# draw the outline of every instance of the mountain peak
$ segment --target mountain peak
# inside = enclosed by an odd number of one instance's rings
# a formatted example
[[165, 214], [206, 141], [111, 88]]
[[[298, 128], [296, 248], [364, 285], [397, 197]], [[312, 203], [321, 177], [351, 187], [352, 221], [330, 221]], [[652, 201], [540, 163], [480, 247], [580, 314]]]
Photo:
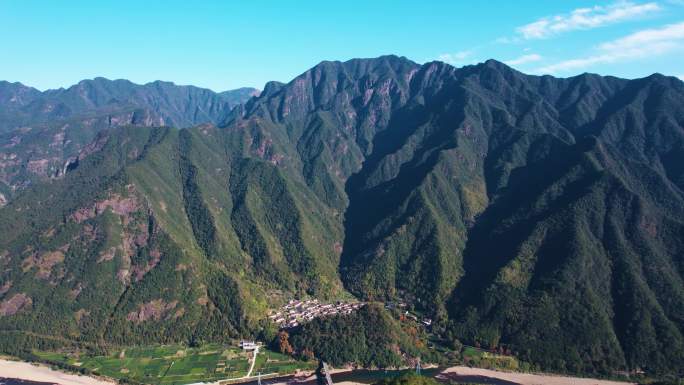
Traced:
[[40, 91], [32, 87], [27, 86], [19, 82], [0, 81], [0, 103], [6, 103], [12, 106], [19, 106], [31, 102], [36, 96], [40, 95]]
[[506, 64], [502, 62], [495, 59], [489, 59], [484, 62], [477, 64], [475, 67], [482, 69], [487, 69], [496, 71], [503, 74], [513, 74], [513, 73], [521, 75], [528, 76]]
[[509, 66], [502, 62], [492, 58], [488, 59], [483, 63], [486, 66], [494, 68], [510, 68]]
[[265, 96], [267, 95], [271, 95], [279, 91], [279, 90], [286, 84], [278, 81], [270, 81], [265, 84], [265, 85], [261, 95]]
[[399, 72], [419, 67], [420, 65], [403, 56], [391, 55], [384, 55], [379, 57], [369, 58], [356, 58], [345, 61], [323, 61], [305, 72], [299, 76], [303, 76], [309, 73], [315, 73], [335, 71], [343, 71], [353, 77], [360, 77], [370, 72], [388, 71]]

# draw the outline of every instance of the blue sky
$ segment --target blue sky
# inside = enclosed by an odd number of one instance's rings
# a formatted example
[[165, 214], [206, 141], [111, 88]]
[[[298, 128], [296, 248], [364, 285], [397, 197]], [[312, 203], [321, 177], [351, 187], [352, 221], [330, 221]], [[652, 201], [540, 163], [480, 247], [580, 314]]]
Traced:
[[585, 72], [593, 72], [631, 78], [645, 76], [655, 72], [684, 77], [684, 0], [618, 1], [427, 1], [377, 0], [355, 1], [267, 1], [263, 0], [239, 1], [106, 1], [0, 0], [0, 79], [20, 82], [41, 89], [66, 87], [82, 79], [95, 77], [124, 78], [143, 83], [159, 79], [205, 87], [218, 91], [245, 86], [261, 87], [268, 80], [288, 81], [322, 60], [345, 60], [356, 57], [373, 57], [390, 53], [404, 56], [421, 63], [433, 60], [441, 60], [459, 66], [496, 58], [526, 73], [548, 73], [563, 77]]

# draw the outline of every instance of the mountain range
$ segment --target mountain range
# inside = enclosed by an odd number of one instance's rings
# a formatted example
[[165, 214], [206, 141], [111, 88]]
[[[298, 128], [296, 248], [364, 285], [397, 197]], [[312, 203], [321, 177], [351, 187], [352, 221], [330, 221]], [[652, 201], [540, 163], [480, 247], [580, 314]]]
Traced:
[[73, 86], [42, 92], [18, 83], [0, 82], [0, 143], [4, 144], [0, 162], [0, 200], [5, 201], [32, 182], [61, 176], [68, 165], [76, 160], [80, 151], [103, 129], [124, 125], [190, 127], [205, 123], [219, 124], [225, 118], [231, 108], [260, 93], [257, 89], [245, 88], [217, 93], [210, 90], [191, 86], [178, 86], [172, 83], [157, 81], [140, 86], [127, 80], [109, 80], [101, 77], [90, 80], [84, 80]]
[[505, 345], [523, 359], [548, 370], [590, 373], [643, 369], [652, 372], [672, 372], [684, 364], [684, 82], [659, 74], [632, 80], [586, 74], [570, 78], [525, 75], [495, 60], [459, 68], [440, 62], [418, 64], [402, 57], [385, 57], [321, 63], [287, 83], [269, 82], [261, 93], [251, 89], [222, 93], [159, 82], [143, 85], [97, 78], [63, 90], [41, 92], [16, 84], [0, 83], [0, 173], [6, 206], [0, 210], [0, 333], [15, 343], [104, 345], [225, 339], [251, 333], [272, 305], [305, 294], [331, 300], [351, 295], [370, 301], [405, 301], [434, 320], [433, 331], [443, 339], [494, 348]]

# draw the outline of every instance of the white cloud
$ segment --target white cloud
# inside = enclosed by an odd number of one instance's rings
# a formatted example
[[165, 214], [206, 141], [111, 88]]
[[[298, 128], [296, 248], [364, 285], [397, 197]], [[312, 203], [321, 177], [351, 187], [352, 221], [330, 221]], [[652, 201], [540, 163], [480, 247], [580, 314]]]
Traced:
[[638, 4], [627, 1], [620, 1], [607, 6], [601, 6], [599, 5], [588, 8], [579, 8], [572, 11], [568, 14], [561, 14], [543, 18], [523, 26], [516, 28], [517, 33], [525, 39], [541, 39], [546, 38], [569, 31], [591, 29], [628, 20], [636, 19], [661, 10], [661, 6], [654, 2]]
[[607, 42], [598, 46], [595, 54], [585, 57], [566, 60], [540, 68], [534, 72], [552, 74], [586, 68], [593, 65], [628, 61], [646, 57], [657, 56], [684, 49], [684, 21], [659, 28], [643, 30], [613, 41]]
[[676, 76], [681, 80], [684, 81], [684, 74], [681, 74], [679, 75]]
[[522, 41], [521, 37], [515, 36], [513, 37], [501, 37], [497, 38], [492, 42], [499, 44], [509, 44], [518, 43]]
[[536, 62], [542, 59], [542, 56], [538, 54], [526, 54], [514, 59], [504, 61], [504, 63], [510, 66], [522, 65], [527, 63]]
[[454, 53], [447, 53], [439, 55], [438, 60], [452, 65], [464, 63], [465, 60], [472, 56], [472, 51], [468, 50], [461, 51]]
[[601, 49], [609, 51], [616, 51], [624, 49], [629, 49], [637, 47], [642, 47], [646, 44], [671, 42], [684, 39], [684, 21], [676, 24], [667, 25], [661, 28], [642, 30], [611, 42], [605, 43], [600, 46]]

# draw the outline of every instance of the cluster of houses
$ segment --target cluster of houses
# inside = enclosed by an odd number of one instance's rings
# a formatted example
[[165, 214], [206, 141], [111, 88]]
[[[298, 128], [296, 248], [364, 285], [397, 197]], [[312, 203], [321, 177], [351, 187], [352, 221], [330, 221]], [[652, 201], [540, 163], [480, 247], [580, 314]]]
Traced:
[[[364, 305], [362, 302], [348, 302], [340, 301], [333, 303], [321, 303], [318, 299], [298, 300], [292, 299], [285, 305], [279, 309], [272, 311], [269, 315], [269, 319], [283, 329], [293, 328], [319, 317], [350, 314]], [[431, 326], [432, 320], [429, 318], [420, 317], [412, 313], [407, 310], [408, 306], [405, 302], [386, 302], [385, 307], [389, 309], [397, 309], [406, 319], [410, 319], [427, 327]]]
[[360, 302], [347, 302], [339, 301], [333, 304], [329, 303], [321, 303], [315, 298], [310, 300], [291, 300], [284, 306], [280, 309], [273, 312], [269, 315], [269, 319], [284, 329], [296, 327], [303, 323], [308, 322], [316, 318], [341, 314], [350, 314], [364, 305]]

